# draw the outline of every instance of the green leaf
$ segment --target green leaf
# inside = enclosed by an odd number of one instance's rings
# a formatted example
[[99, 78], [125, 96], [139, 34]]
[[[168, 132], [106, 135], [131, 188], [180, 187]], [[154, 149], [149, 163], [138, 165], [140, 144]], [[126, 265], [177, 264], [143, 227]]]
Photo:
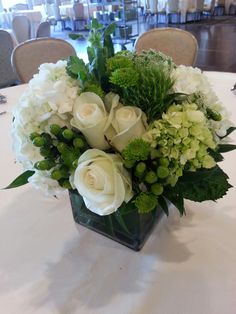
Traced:
[[221, 138], [222, 139], [226, 137], [230, 134], [235, 130], [236, 130], [236, 127], [230, 127], [227, 131], [225, 136], [219, 138]]
[[189, 199], [193, 201], [200, 202], [207, 200], [212, 200], [214, 201], [218, 199], [223, 197], [231, 186], [228, 182], [228, 177], [219, 167], [218, 165], [213, 168], [209, 169], [199, 170], [195, 172], [185, 172], [183, 176], [180, 178], [175, 187], [175, 190], [179, 193], [181, 193], [184, 198]]
[[70, 35], [69, 33], [69, 37], [73, 40], [82, 39], [84, 39], [84, 36], [81, 34], [75, 34], [71, 33]]
[[88, 70], [85, 63], [84, 63], [83, 59], [81, 59], [76, 56], [70, 56], [66, 69], [68, 74], [69, 75], [74, 78], [76, 78], [80, 80], [83, 84], [88, 78], [88, 74], [89, 76]]
[[87, 48], [87, 53], [89, 61], [89, 64], [92, 64], [93, 60], [94, 62], [95, 57], [95, 53], [93, 48], [89, 46]]
[[175, 188], [173, 189], [166, 189], [164, 193], [164, 195], [179, 211], [181, 216], [183, 216], [183, 214], [185, 214], [184, 202], [184, 198], [183, 194], [176, 189]]
[[93, 18], [91, 24], [91, 28], [95, 30], [98, 30], [102, 28], [103, 26], [104, 25], [100, 24], [96, 18]]
[[158, 199], [158, 201], [159, 205], [167, 216], [169, 216], [169, 214], [168, 205], [166, 200], [163, 196], [159, 196]]
[[232, 144], [219, 144], [218, 147], [218, 152], [223, 153], [231, 151], [235, 149], [236, 149], [236, 145]]
[[104, 31], [104, 37], [108, 35], [110, 35], [115, 31], [116, 27], [116, 23], [114, 22], [110, 24], [109, 24]]
[[104, 44], [103, 42], [104, 47], [108, 48], [107, 49], [107, 57], [109, 58], [114, 56], [114, 48], [112, 40], [110, 35], [105, 35], [104, 38]]
[[105, 215], [107, 216], [103, 216], [105, 227], [108, 233], [113, 235], [114, 237], [115, 235], [115, 234], [113, 226], [112, 215]]
[[3, 189], [9, 189], [17, 187], [24, 185], [28, 183], [28, 178], [32, 176], [35, 172], [35, 171], [28, 170], [26, 171], [20, 175], [12, 182], [10, 182], [12, 183]]
[[131, 213], [135, 211], [137, 211], [137, 209], [135, 205], [134, 204], [134, 198], [127, 203], [123, 202], [123, 204], [119, 207], [119, 211], [121, 215], [125, 215]]
[[104, 48], [97, 48], [96, 51], [96, 69], [98, 77], [99, 82], [102, 86], [103, 78], [106, 74], [106, 52], [105, 54], [106, 49]]
[[224, 160], [223, 156], [217, 151], [219, 150], [208, 149], [209, 155], [216, 161], [214, 162], [219, 162]]
[[121, 227], [126, 233], [130, 234], [130, 232], [126, 224], [125, 223], [125, 222], [120, 212], [118, 211], [117, 210], [114, 214], [114, 216], [118, 223]]

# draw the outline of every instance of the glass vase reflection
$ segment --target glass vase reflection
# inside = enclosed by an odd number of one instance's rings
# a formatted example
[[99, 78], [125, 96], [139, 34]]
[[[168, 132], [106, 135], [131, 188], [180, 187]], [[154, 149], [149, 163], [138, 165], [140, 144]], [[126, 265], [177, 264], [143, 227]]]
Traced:
[[131, 206], [126, 206], [112, 214], [104, 216], [100, 216], [87, 209], [82, 198], [77, 191], [74, 190], [69, 192], [73, 215], [75, 222], [84, 226], [103, 235], [128, 247], [138, 252], [143, 246], [147, 238], [153, 229], [154, 226], [161, 216], [163, 212], [160, 208], [158, 208], [149, 213], [143, 214], [139, 214], [136, 208]]

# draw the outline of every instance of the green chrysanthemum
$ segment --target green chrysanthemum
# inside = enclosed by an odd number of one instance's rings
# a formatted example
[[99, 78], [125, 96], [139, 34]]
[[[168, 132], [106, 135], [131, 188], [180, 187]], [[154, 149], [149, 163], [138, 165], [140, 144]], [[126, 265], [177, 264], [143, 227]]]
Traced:
[[111, 74], [110, 78], [110, 82], [122, 88], [126, 88], [134, 86], [137, 84], [138, 80], [139, 77], [137, 72], [134, 69], [130, 68], [119, 68], [121, 69], [117, 69]]
[[104, 92], [100, 86], [96, 84], [92, 83], [87, 83], [89, 84], [86, 84], [83, 90], [83, 92], [92, 92], [96, 94], [103, 99], [104, 97]]
[[141, 139], [135, 139], [126, 146], [122, 153], [123, 158], [127, 161], [142, 161], [147, 160], [150, 154], [151, 148], [150, 142], [149, 144], [148, 142]]
[[153, 210], [157, 207], [158, 203], [157, 197], [153, 194], [152, 193], [142, 192], [137, 197], [134, 202], [135, 205], [138, 209], [139, 213], [143, 214], [146, 213], [147, 213]]
[[109, 72], [112, 72], [116, 70], [116, 69], [127, 68], [131, 68], [133, 67], [133, 63], [132, 60], [124, 56], [120, 55], [117, 55], [107, 60], [107, 68]]

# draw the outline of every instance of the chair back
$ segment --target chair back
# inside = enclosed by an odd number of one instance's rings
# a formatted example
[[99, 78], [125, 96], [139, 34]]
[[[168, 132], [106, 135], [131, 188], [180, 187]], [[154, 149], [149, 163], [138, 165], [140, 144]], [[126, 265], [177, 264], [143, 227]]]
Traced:
[[32, 78], [34, 74], [38, 73], [38, 69], [41, 64], [46, 63], [54, 63], [61, 59], [65, 59], [72, 55], [76, 55], [75, 49], [67, 42], [61, 39], [49, 38], [41, 38], [29, 40], [19, 45], [13, 50], [12, 57], [12, 64], [22, 83], [26, 83]]
[[74, 3], [73, 8], [75, 19], [83, 19], [84, 17], [84, 7], [82, 3], [76, 2], [78, 3]]
[[196, 0], [196, 9], [199, 11], [203, 11], [204, 5], [204, 0]]
[[46, 21], [45, 22], [41, 22], [38, 27], [36, 34], [36, 38], [46, 37], [50, 37], [50, 23]]
[[149, 5], [150, 13], [155, 14], [153, 13], [157, 13], [158, 5], [158, 0], [149, 0]]
[[8, 32], [4, 30], [0, 30], [0, 88], [6, 87], [11, 85], [16, 82], [17, 79], [12, 67], [11, 62], [11, 55], [14, 48], [13, 41], [11, 36]]
[[61, 16], [59, 6], [56, 4], [54, 3], [50, 5], [51, 9], [52, 12], [55, 19], [60, 21], [61, 20]]
[[178, 12], [179, 10], [179, 2], [181, 1], [177, 0], [168, 0], [167, 3], [167, 11], [171, 13], [172, 12]]
[[12, 9], [13, 11], [26, 10], [30, 9], [29, 8], [28, 4], [23, 3], [19, 3], [14, 5], [13, 4]]
[[179, 2], [181, 1], [177, 0], [168, 0], [167, 3], [167, 12], [171, 13], [172, 12], [178, 12], [179, 10]]
[[197, 56], [198, 46], [196, 38], [190, 33], [186, 31], [180, 29], [172, 28], [161, 28], [148, 31], [142, 34], [137, 40], [135, 44], [135, 50], [139, 53], [146, 50], [153, 49], [161, 52], [172, 58], [175, 64], [179, 65], [183, 64], [189, 66], [194, 65]]
[[20, 15], [19, 16], [15, 16], [12, 21], [12, 28], [15, 36], [18, 42], [19, 43], [23, 42], [29, 39], [30, 39], [31, 29], [31, 25], [29, 20], [26, 16]]

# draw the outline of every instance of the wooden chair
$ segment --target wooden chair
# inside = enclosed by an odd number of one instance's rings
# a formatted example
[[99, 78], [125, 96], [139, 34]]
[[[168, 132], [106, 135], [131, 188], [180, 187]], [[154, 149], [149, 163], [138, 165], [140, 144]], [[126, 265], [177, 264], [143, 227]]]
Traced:
[[76, 55], [75, 49], [67, 42], [61, 39], [49, 38], [40, 38], [27, 41], [19, 45], [13, 50], [12, 57], [12, 64], [22, 83], [26, 83], [32, 78], [34, 74], [38, 73], [38, 69], [41, 64], [46, 63], [54, 63], [61, 59], [65, 59], [72, 55]]
[[44, 22], [42, 22], [40, 23], [36, 33], [36, 38], [49, 37], [50, 37], [50, 23], [46, 21]]
[[17, 80], [16, 76], [13, 70], [11, 63], [11, 55], [14, 48], [13, 40], [11, 36], [8, 32], [4, 30], [0, 30], [0, 88], [1, 88], [13, 85]]
[[172, 58], [175, 64], [179, 65], [183, 64], [189, 66], [194, 65], [197, 56], [198, 46], [196, 38], [190, 33], [186, 31], [180, 29], [172, 28], [158, 28], [146, 32], [139, 36], [135, 44], [135, 50], [140, 54], [143, 50], [146, 51], [150, 49], [153, 49], [161, 52]]
[[167, 3], [167, 23], [180, 23], [181, 15], [180, 9], [179, 6], [179, 0], [168, 0]]
[[15, 16], [12, 21], [12, 28], [15, 36], [19, 44], [25, 41], [30, 39], [31, 31], [31, 25], [29, 20], [26, 16], [22, 15], [18, 15], [20, 16]]
[[87, 22], [84, 15], [84, 7], [83, 3], [76, 2], [75, 4], [74, 2], [73, 9], [74, 13], [73, 26], [74, 31], [80, 30], [79, 29], [79, 25], [81, 24], [83, 25], [82, 29], [84, 29]]

